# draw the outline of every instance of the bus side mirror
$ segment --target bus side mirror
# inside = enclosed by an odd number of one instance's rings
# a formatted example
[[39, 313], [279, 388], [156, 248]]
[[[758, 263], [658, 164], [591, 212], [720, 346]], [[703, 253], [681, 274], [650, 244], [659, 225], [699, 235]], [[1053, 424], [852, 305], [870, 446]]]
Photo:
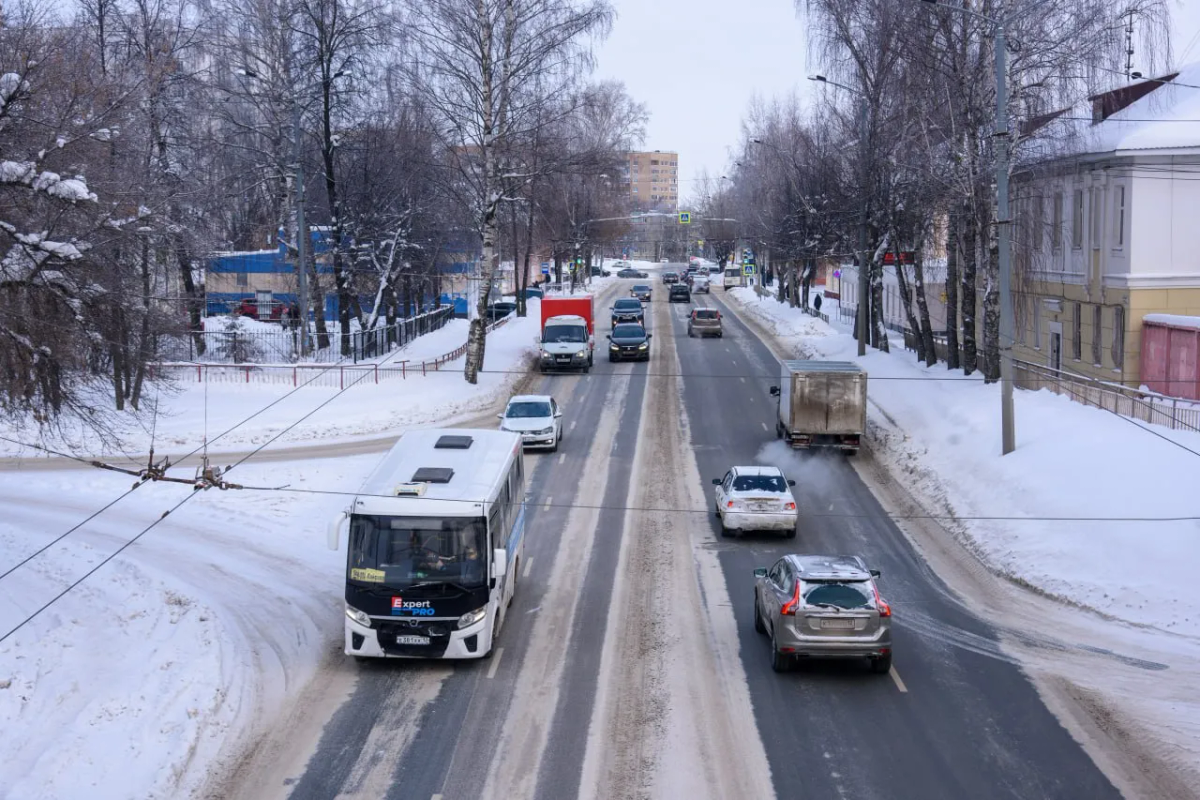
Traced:
[[507, 551], [503, 549], [495, 549], [493, 556], [493, 577], [498, 579], [504, 577], [507, 572]]
[[344, 510], [329, 522], [327, 530], [327, 545], [330, 550], [337, 551], [339, 547], [340, 536], [343, 529], [348, 523], [348, 517]]

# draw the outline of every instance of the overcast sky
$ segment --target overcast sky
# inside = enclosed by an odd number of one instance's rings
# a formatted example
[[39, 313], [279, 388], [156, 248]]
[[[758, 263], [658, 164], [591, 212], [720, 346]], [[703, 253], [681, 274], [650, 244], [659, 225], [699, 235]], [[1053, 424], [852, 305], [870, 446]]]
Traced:
[[[598, 50], [598, 77], [622, 79], [633, 98], [647, 104], [651, 115], [645, 149], [678, 150], [681, 175], [681, 204], [686, 205], [698, 173], [705, 167], [714, 178], [721, 176], [729, 161], [729, 149], [739, 140], [741, 120], [753, 96], [782, 96], [795, 89], [811, 102], [821, 100], [822, 92], [813, 92], [805, 76], [820, 69], [806, 64], [806, 34], [792, 0], [610, 0], [619, 13], [612, 34]], [[1200, 61], [1200, 0], [1167, 0], [1173, 11], [1173, 48], [1178, 61]]]

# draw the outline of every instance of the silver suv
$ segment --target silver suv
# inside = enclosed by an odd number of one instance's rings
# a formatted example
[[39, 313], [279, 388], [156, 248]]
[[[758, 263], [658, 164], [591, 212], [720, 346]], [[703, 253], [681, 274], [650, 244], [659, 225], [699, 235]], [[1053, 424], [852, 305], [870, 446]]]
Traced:
[[861, 557], [792, 554], [783, 557], [770, 568], [755, 568], [754, 622], [756, 631], [771, 636], [771, 664], [776, 672], [789, 671], [797, 659], [867, 657], [874, 673], [887, 674], [891, 667], [891, 608], [881, 597], [875, 582], [880, 571], [868, 569]]

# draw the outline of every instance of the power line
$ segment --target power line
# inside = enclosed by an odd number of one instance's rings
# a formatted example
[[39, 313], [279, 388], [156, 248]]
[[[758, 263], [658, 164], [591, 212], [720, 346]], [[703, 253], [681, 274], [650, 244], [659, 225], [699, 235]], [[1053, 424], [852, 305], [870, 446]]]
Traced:
[[[1200, 516], [1168, 516], [1156, 517], [1136, 516], [1124, 517], [1102, 516], [1031, 516], [928, 514], [886, 514], [835, 512], [812, 512], [800, 511], [795, 514], [779, 511], [780, 516], [797, 516], [801, 519], [874, 519], [909, 520], [1045, 522], [1108, 522], [1112, 523], [1185, 522], [1200, 521]], [[690, 514], [707, 515], [714, 513], [708, 508], [649, 507], [584, 503], [540, 502], [538, 498], [530, 498], [525, 505], [532, 507], [574, 510], [615, 511], [630, 513]], [[288, 487], [240, 486], [241, 490], [362, 498], [395, 499], [395, 495], [375, 494], [346, 491]], [[423, 501], [487, 503], [486, 498], [460, 499], [424, 497]]]

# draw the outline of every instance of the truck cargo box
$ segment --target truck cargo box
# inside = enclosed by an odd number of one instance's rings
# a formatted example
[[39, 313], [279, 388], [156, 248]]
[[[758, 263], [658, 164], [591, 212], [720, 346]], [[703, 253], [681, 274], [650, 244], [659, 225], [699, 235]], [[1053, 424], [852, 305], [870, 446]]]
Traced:
[[778, 432], [794, 447], [829, 446], [853, 452], [857, 450], [866, 428], [867, 374], [860, 366], [852, 362], [789, 360], [781, 363], [781, 381], [778, 389], [779, 403]]

